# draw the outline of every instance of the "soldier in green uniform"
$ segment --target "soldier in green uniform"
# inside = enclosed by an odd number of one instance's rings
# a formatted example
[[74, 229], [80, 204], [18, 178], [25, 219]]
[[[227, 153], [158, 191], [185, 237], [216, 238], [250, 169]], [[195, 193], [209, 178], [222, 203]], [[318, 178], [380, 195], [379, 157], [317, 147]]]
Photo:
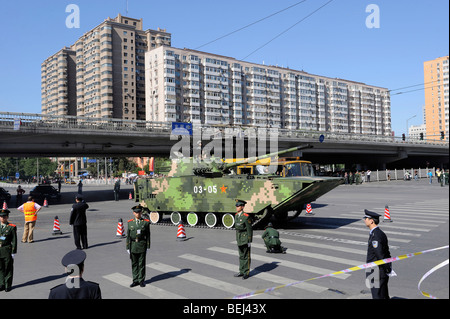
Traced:
[[273, 224], [269, 222], [265, 228], [265, 230], [262, 236], [262, 238], [264, 241], [267, 250], [265, 251], [268, 253], [285, 253], [286, 249], [281, 246], [281, 242], [279, 238], [279, 232], [275, 229], [273, 228]]
[[130, 287], [134, 287], [138, 285], [145, 288], [145, 274], [146, 264], [145, 266], [147, 252], [150, 248], [150, 220], [142, 218], [143, 207], [140, 204], [132, 208], [134, 217], [128, 221], [128, 230], [126, 240], [126, 249], [130, 256], [132, 267], [132, 274], [133, 280]]
[[13, 262], [14, 256], [17, 252], [17, 229], [16, 225], [9, 223], [8, 219], [10, 211], [6, 209], [2, 209], [0, 212], [0, 291], [10, 292], [13, 280]]
[[243, 212], [246, 202], [242, 200], [236, 199], [236, 208], [237, 212], [235, 217], [235, 221], [236, 237], [239, 253], [240, 266], [239, 267], [239, 272], [233, 276], [238, 277], [243, 277], [243, 279], [247, 279], [249, 277], [251, 257], [250, 255], [250, 251], [253, 233], [253, 231], [250, 216]]

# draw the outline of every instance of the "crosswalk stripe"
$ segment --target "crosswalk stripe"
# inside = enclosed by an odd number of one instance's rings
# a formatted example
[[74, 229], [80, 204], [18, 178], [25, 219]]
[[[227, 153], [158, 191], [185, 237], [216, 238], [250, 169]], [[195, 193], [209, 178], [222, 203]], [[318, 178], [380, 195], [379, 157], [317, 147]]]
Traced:
[[[278, 259], [271, 257], [262, 256], [257, 254], [251, 253], [251, 260], [257, 260], [269, 263], [277, 262], [280, 266], [284, 266], [302, 271], [323, 275], [334, 272], [334, 270], [327, 269], [294, 262]], [[208, 250], [215, 251], [221, 253], [229, 254], [230, 255], [237, 256], [237, 250], [233, 250], [225, 248], [217, 247], [209, 247]], [[346, 274], [342, 274], [334, 277], [340, 279], [346, 279], [351, 275]]]
[[[354, 237], [358, 237], [368, 239], [369, 235], [367, 234], [358, 234], [354, 232], [340, 232], [337, 234], [341, 235], [349, 236]], [[336, 230], [316, 229], [308, 229], [308, 232], [312, 232], [329, 233], [336, 235], [337, 233]], [[390, 243], [391, 242], [399, 242], [408, 243], [411, 241], [407, 239], [402, 239], [398, 238], [388, 237]]]
[[[364, 261], [347, 259], [322, 254], [296, 250], [294, 249], [289, 249], [289, 255], [293, 255], [297, 256], [310, 258], [323, 260], [331, 262], [343, 264], [348, 266], [352, 266], [357, 265], [364, 263]], [[258, 248], [266, 250], [266, 249], [265, 245], [260, 244], [256, 243], [252, 243], [252, 247]]]
[[[388, 234], [398, 235], [415, 237], [419, 237], [421, 236], [420, 234], [416, 234], [404, 232], [399, 232], [387, 230], [384, 230], [385, 233]], [[341, 226], [335, 229], [341, 229], [355, 231], [362, 231], [367, 232], [367, 229], [365, 228], [356, 227], [346, 226]], [[308, 223], [305, 225], [310, 225], [331, 228], [336, 228], [333, 226], [328, 224], [314, 223]]]
[[448, 218], [448, 211], [445, 215], [445, 213], [437, 213], [424, 210], [425, 211], [421, 211], [401, 210], [394, 210], [390, 208], [390, 213], [399, 214], [401, 215], [404, 214], [408, 216], [415, 215], [423, 217], [428, 216], [426, 217], [438, 220], [441, 218]]
[[[442, 220], [442, 218], [440, 218], [436, 220], [432, 220], [428, 218], [425, 215], [424, 219], [420, 219], [420, 224], [421, 226], [430, 227], [435, 227], [439, 226], [439, 224], [447, 223], [449, 221], [445, 220]], [[395, 221], [399, 221], [410, 222], [411, 220], [411, 216], [408, 216], [408, 217], [404, 215], [400, 216], [396, 214], [394, 218], [392, 215], [391, 218], [393, 219], [395, 218]], [[344, 214], [340, 214], [340, 216], [349, 217], [355, 216], [353, 215], [355, 214], [347, 213], [342, 213]], [[383, 217], [380, 220], [381, 223], [384, 220]]]
[[[149, 298], [156, 299], [186, 299], [186, 297], [181, 296], [162, 289], [148, 283], [145, 287], [130, 288], [130, 289]], [[130, 283], [132, 282], [132, 278], [119, 273], [108, 274], [102, 277], [124, 287], [129, 287]]]
[[428, 228], [416, 228], [410, 227], [398, 226], [398, 223], [394, 225], [395, 224], [388, 222], [390, 223], [384, 223], [381, 225], [383, 228], [384, 229], [388, 229], [393, 228], [401, 230], [407, 230], [421, 232], [428, 232], [432, 229]]
[[[317, 248], [334, 250], [335, 251], [340, 251], [348, 253], [358, 254], [361, 255], [365, 255], [367, 254], [367, 250], [362, 250], [354, 249], [349, 247], [330, 245], [323, 244], [316, 242], [311, 242], [299, 240], [294, 240], [286, 238], [281, 238], [282, 244], [287, 243], [291, 244], [307, 246]], [[367, 243], [364, 244], [367, 245]]]
[[[236, 265], [227, 263], [212, 259], [190, 254], [185, 254], [178, 257], [197, 262], [216, 267], [221, 269], [225, 269], [231, 271], [237, 267]], [[252, 277], [255, 277], [271, 282], [284, 285], [295, 281], [295, 280], [276, 275], [269, 273], [260, 271], [253, 269], [250, 273]], [[300, 284], [292, 287], [312, 292], [319, 293], [329, 289], [328, 288], [321, 286], [304, 282], [304, 283]]]
[[[205, 276], [191, 272], [185, 272], [177, 275], [176, 277], [180, 278], [199, 284], [227, 292], [231, 294], [241, 294], [247, 292], [248, 288], [218, 280], [214, 278]], [[157, 262], [153, 262], [155, 263], [147, 264], [147, 267], [154, 269], [161, 272], [180, 272], [181, 269]]]
[[[430, 218], [438, 219], [443, 216], [444, 217], [448, 217], [448, 210], [447, 212], [443, 211], [442, 213], [432, 212], [430, 210], [414, 209], [400, 209], [393, 207], [389, 207], [389, 209], [390, 213], [394, 213], [402, 215], [409, 216], [409, 214], [422, 215], [431, 214]], [[361, 212], [357, 211], [346, 211], [341, 214], [350, 214], [357, 217], [354, 218], [362, 219], [361, 218]], [[374, 211], [379, 213], [382, 217], [384, 213], [384, 209], [371, 209]]]

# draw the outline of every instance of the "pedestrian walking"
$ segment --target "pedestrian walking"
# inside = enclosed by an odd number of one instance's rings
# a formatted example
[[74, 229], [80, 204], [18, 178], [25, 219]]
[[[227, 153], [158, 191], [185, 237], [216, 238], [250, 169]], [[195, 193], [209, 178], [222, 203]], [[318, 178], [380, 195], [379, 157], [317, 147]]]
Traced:
[[8, 209], [1, 209], [0, 212], [0, 291], [10, 292], [12, 288], [13, 276], [14, 269], [13, 266], [15, 254], [17, 253], [17, 229], [16, 225], [9, 223], [8, 220], [10, 212]]
[[24, 195], [25, 191], [21, 186], [22, 185], [18, 185], [17, 189], [16, 190], [16, 207], [18, 207], [23, 204], [22, 203], [23, 193]]
[[429, 184], [432, 184], [432, 181], [433, 175], [430, 169], [427, 174], [427, 175], [429, 178]]
[[120, 190], [120, 181], [121, 180], [117, 179], [114, 185], [114, 189], [113, 189], [115, 201], [118, 201], [119, 200]]
[[[364, 210], [364, 220], [365, 224], [370, 230], [366, 262], [369, 263], [384, 259], [391, 257], [387, 237], [383, 231], [378, 227], [380, 215], [374, 212]], [[389, 276], [396, 275], [392, 270], [392, 263], [388, 263], [373, 268], [369, 268], [366, 274], [366, 282], [371, 290], [373, 299], [390, 299], [388, 289]]]
[[73, 228], [73, 232], [75, 245], [77, 249], [88, 249], [87, 230], [87, 224], [86, 211], [90, 206], [86, 203], [81, 195], [77, 195], [75, 199], [76, 203], [72, 207], [70, 215], [69, 223]]
[[239, 272], [233, 276], [238, 277], [243, 277], [243, 279], [247, 279], [249, 276], [251, 260], [251, 245], [253, 232], [250, 215], [244, 213], [244, 209], [246, 202], [242, 200], [236, 199], [236, 208], [237, 212], [235, 218], [236, 239], [238, 247], [240, 265], [239, 266]]
[[85, 267], [84, 262], [86, 258], [86, 252], [79, 250], [73, 250], [65, 255], [62, 259], [61, 262], [68, 276], [65, 283], [54, 287], [50, 289], [49, 299], [102, 299], [100, 287], [98, 283], [83, 280], [83, 275]]
[[134, 287], [138, 285], [145, 288], [146, 262], [146, 254], [150, 247], [150, 220], [142, 218], [143, 207], [140, 205], [132, 207], [134, 218], [128, 220], [128, 228], [126, 240], [126, 250], [130, 256], [132, 268], [132, 282], [130, 287]]
[[371, 170], [367, 170], [366, 174], [367, 180], [367, 182], [370, 182], [371, 172]]
[[34, 230], [37, 220], [37, 215], [41, 208], [42, 208], [39, 204], [35, 203], [35, 198], [29, 195], [27, 202], [16, 209], [24, 213], [25, 222], [24, 227], [24, 232], [22, 238], [22, 242], [25, 243], [28, 241], [28, 243], [34, 242], [34, 235], [33, 237]]
[[80, 180], [77, 186], [78, 186], [78, 194], [80, 194], [81, 196], [82, 192], [83, 184], [81, 180]]

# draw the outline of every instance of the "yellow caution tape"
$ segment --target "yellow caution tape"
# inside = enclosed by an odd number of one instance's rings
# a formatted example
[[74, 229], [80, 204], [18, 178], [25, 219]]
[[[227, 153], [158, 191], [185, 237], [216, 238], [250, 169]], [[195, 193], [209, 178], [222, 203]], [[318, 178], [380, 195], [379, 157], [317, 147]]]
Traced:
[[449, 264], [449, 259], [447, 259], [447, 260], [434, 267], [425, 274], [421, 279], [418, 284], [418, 289], [422, 295], [423, 295], [429, 298], [436, 299], [438, 298], [434, 296], [421, 290], [420, 287], [422, 282], [431, 274], [444, 266]]
[[398, 261], [414, 257], [420, 255], [444, 249], [449, 248], [449, 245], [413, 253], [407, 254], [380, 260], [373, 262], [364, 264], [346, 269], [329, 274], [324, 275], [304, 280], [286, 284], [278, 286], [265, 289], [258, 290], [251, 292], [239, 295], [234, 296], [233, 299], [243, 299], [247, 298], [252, 297], [259, 294], [266, 293], [292, 286], [297, 285], [301, 283], [310, 281], [322, 278], [335, 276], [337, 275], [344, 274], [381, 265]]

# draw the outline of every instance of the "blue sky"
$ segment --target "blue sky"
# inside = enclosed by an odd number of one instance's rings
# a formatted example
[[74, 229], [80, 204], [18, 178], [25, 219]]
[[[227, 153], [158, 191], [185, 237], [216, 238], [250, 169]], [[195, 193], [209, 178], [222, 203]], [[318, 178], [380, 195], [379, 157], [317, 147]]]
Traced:
[[[449, 54], [449, 0], [335, 0], [293, 27], [298, 22], [329, 1], [327, 0], [308, 0], [290, 9], [225, 38], [200, 48], [204, 51], [268, 65], [278, 65], [319, 75], [356, 81], [387, 88], [393, 90], [423, 83], [423, 62]], [[126, 15], [126, 0], [68, 0], [9, 1], [1, 0], [2, 15], [0, 22], [2, 33], [2, 46], [0, 52], [0, 112], [40, 113], [40, 65], [48, 57], [61, 49], [74, 43], [81, 35], [99, 24], [107, 17], [116, 17], [118, 13]], [[166, 28], [172, 35], [173, 47], [195, 49], [226, 34], [299, 2], [301, 0], [190, 0], [154, 1], [128, 0], [128, 17], [143, 18], [145, 29]], [[406, 130], [406, 120], [416, 115], [408, 124], [422, 124], [423, 90], [401, 94], [396, 93], [419, 89], [424, 86], [417, 86], [409, 89], [393, 91], [391, 96], [392, 128], [398, 136]], [[65, 23], [68, 15], [65, 11], [68, 4], [76, 4], [80, 9], [80, 29], [68, 29]], [[366, 28], [366, 18], [371, 14], [365, 10], [369, 4], [376, 4], [380, 10], [380, 28]], [[291, 29], [248, 57], [248, 55], [288, 28]]]

